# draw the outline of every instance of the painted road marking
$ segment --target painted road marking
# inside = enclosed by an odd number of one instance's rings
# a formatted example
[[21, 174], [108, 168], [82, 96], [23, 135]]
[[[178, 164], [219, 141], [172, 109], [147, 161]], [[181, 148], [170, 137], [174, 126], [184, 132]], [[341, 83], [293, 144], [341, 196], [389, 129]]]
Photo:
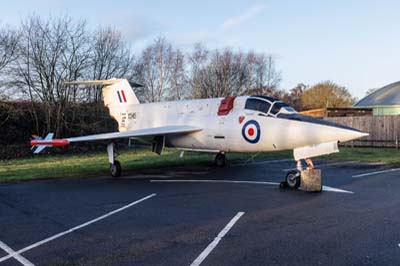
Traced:
[[233, 164], [230, 166], [242, 166], [249, 165], [266, 164], [272, 163], [289, 162], [294, 162], [294, 160], [292, 159], [281, 159], [277, 160], [271, 160], [259, 161], [243, 163]]
[[17, 253], [10, 247], [4, 243], [5, 242], [0, 241], [0, 248], [2, 249], [18, 261], [25, 266], [35, 266], [34, 264], [21, 255]]
[[395, 169], [390, 169], [379, 171], [372, 172], [361, 174], [351, 176], [354, 178], [357, 178], [367, 176], [374, 175], [378, 174], [391, 172], [400, 171], [400, 168], [393, 168]]
[[[159, 180], [153, 179], [155, 180], [150, 180], [150, 182], [157, 183], [224, 183], [243, 184], [247, 184], [264, 185], [279, 186], [280, 183], [275, 182], [257, 181], [250, 181], [228, 180], [208, 180], [198, 179], [200, 180], [192, 179], [193, 180], [177, 179]], [[322, 190], [324, 191], [331, 192], [343, 193], [354, 194], [354, 192], [336, 188], [328, 186], [322, 186]]]
[[354, 194], [354, 192], [350, 191], [337, 188], [326, 186], [323, 185], [322, 188], [323, 191], [332, 192], [343, 193]]
[[196, 266], [200, 265], [213, 250], [218, 244], [222, 239], [230, 230], [234, 225], [241, 217], [245, 213], [243, 212], [238, 212], [223, 229], [198, 257], [194, 260], [190, 266]]
[[128, 208], [138, 204], [142, 202], [155, 196], [156, 196], [155, 192], [154, 194], [149, 195], [115, 210], [107, 213], [99, 217], [79, 225], [60, 233], [30, 245], [17, 251], [12, 251], [14, 252], [8, 253], [10, 254], [1, 258], [0, 257], [0, 262], [2, 262], [10, 258], [23, 253], [34, 248], [61, 237], [67, 234], [69, 234], [77, 230], [104, 219], [110, 216], [120, 212]]
[[195, 179], [191, 180], [177, 179], [160, 180], [154, 179], [155, 180], [150, 180], [150, 182], [157, 183], [162, 183], [160, 182], [167, 183], [227, 183], [246, 184], [256, 184], [267, 185], [271, 185], [276, 186], [274, 185], [279, 185], [279, 183], [273, 182], [253, 181], [249, 181], [221, 180], [209, 180], [201, 179], [197, 180]]

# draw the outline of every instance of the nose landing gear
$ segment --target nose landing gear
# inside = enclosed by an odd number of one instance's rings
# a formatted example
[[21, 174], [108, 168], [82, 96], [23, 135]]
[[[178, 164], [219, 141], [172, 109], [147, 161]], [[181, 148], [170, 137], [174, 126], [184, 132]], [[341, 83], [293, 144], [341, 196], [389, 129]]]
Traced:
[[[281, 183], [280, 187], [284, 188], [287, 187], [292, 189], [296, 189], [300, 187], [301, 179], [301, 172], [297, 171], [289, 171], [286, 176], [285, 181], [281, 182]], [[285, 184], [282, 184], [283, 183]]]
[[[297, 160], [297, 170], [293, 170], [288, 172], [286, 176], [285, 180], [280, 183], [280, 188], [284, 188], [297, 189], [301, 186], [302, 177], [301, 176], [303, 169], [302, 165], [301, 160]], [[304, 160], [307, 164], [307, 169], [315, 169], [314, 165], [311, 159], [308, 158]]]

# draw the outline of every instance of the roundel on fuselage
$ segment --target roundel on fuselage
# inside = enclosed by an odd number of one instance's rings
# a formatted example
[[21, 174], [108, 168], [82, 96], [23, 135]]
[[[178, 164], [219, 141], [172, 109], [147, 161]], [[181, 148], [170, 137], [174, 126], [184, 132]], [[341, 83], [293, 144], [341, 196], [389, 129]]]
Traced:
[[250, 143], [254, 144], [258, 142], [260, 138], [261, 133], [260, 126], [258, 122], [254, 120], [249, 120], [243, 125], [242, 130], [242, 135], [245, 140]]

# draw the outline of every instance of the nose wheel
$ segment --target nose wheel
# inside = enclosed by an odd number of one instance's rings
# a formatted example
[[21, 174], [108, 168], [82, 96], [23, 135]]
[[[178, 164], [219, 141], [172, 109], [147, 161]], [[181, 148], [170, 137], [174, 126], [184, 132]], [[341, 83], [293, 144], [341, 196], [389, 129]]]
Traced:
[[[293, 170], [288, 172], [285, 178], [285, 180], [280, 183], [280, 188], [284, 188], [297, 189], [300, 187], [302, 180], [301, 173], [302, 175], [303, 167], [300, 159], [297, 162], [297, 170]], [[306, 157], [305, 161], [307, 164], [307, 169], [313, 170], [315, 167], [311, 159], [307, 158]], [[305, 182], [306, 181], [308, 177], [304, 176], [306, 177], [303, 177], [303, 182]]]
[[297, 170], [294, 170], [290, 171], [287, 173], [284, 181], [280, 183], [280, 188], [284, 188], [297, 189], [300, 187], [301, 182], [301, 178], [302, 164], [300, 160], [298, 160], [297, 163]]
[[300, 187], [301, 179], [301, 175], [299, 171], [289, 171], [286, 176], [285, 181], [281, 182], [280, 187], [283, 188], [297, 189]]

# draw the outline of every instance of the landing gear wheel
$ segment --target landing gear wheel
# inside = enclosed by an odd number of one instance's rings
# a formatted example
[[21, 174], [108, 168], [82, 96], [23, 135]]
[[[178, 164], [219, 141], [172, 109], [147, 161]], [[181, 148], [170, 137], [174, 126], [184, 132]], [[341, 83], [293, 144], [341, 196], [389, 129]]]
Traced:
[[294, 189], [296, 189], [300, 187], [300, 172], [298, 171], [291, 171], [286, 175], [286, 179], [285, 182], [289, 188]]
[[114, 164], [110, 164], [110, 170], [111, 176], [115, 179], [121, 176], [122, 169], [121, 166], [120, 162], [116, 160], [114, 160]]
[[215, 158], [215, 163], [218, 167], [222, 167], [226, 166], [226, 155], [222, 153], [218, 153]]

